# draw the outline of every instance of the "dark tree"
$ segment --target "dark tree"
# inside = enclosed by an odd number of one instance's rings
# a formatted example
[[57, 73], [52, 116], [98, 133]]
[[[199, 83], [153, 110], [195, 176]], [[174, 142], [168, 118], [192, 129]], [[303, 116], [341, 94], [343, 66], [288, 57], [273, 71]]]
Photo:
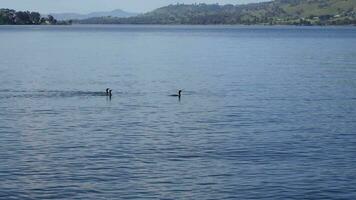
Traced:
[[37, 12], [31, 12], [30, 14], [30, 18], [32, 22], [32, 24], [40, 24], [41, 22], [41, 15]]

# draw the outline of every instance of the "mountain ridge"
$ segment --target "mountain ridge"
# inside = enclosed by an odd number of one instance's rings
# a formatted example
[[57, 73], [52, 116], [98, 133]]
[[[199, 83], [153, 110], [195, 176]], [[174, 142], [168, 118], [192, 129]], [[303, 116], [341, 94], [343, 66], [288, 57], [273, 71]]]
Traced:
[[65, 13], [67, 12], [61, 13], [51, 13], [49, 14], [53, 16], [57, 19], [60, 20], [80, 20], [89, 18], [100, 17], [110, 17], [108, 16], [115, 17], [119, 17], [121, 18], [126, 17], [130, 17], [138, 15], [138, 13], [135, 13], [127, 12], [123, 10], [119, 9], [115, 9], [115, 10], [110, 11], [106, 11], [92, 12], [87, 14], [71, 13], [72, 12]]
[[236, 5], [226, 4], [228, 5], [210, 4], [178, 4], [165, 6], [146, 13], [131, 17], [124, 18], [112, 17], [96, 17], [78, 21], [75, 23], [92, 24], [161, 24], [244, 24], [283, 25], [356, 25], [356, 0], [274, 0], [274, 1]]

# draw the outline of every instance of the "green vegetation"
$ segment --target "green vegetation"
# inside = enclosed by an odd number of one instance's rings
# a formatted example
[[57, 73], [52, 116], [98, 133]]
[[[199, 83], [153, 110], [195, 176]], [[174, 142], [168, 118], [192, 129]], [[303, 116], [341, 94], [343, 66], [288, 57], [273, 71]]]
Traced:
[[63, 25], [72, 23], [69, 21], [57, 21], [53, 16], [49, 15], [47, 16], [49, 17], [41, 17], [40, 13], [36, 12], [22, 11], [17, 11], [9, 9], [0, 9], [0, 25]]
[[124, 18], [106, 17], [93, 18], [77, 21], [74, 23], [95, 24], [244, 24], [248, 25], [253, 24], [278, 25], [356, 25], [356, 0], [276, 0], [274, 1], [248, 4], [244, 5], [192, 4], [193, 5], [179, 4], [166, 6], [144, 14], [133, 17]]

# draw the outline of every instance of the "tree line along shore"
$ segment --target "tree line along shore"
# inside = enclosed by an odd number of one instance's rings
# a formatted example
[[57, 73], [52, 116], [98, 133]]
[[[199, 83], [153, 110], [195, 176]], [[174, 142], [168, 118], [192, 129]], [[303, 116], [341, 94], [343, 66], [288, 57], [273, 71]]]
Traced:
[[45, 16], [41, 16], [41, 14], [37, 12], [23, 11], [17, 11], [10, 9], [0, 9], [0, 25], [67, 25], [72, 23], [71, 20], [67, 21], [61, 21], [57, 20], [51, 15]]

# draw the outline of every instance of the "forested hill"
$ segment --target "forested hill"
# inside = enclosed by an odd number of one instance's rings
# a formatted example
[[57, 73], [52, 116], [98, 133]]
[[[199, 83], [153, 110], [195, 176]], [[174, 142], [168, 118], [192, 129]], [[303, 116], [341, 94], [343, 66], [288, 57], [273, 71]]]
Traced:
[[144, 14], [133, 17], [126, 18], [104, 17], [94, 18], [78, 21], [76, 23], [113, 24], [268, 24], [272, 25], [277, 24], [284, 25], [345, 25], [356, 24], [356, 0], [275, 0], [275, 1], [247, 4], [243, 5], [193, 4], [192, 5], [180, 4], [166, 6]]
[[43, 24], [50, 25], [65, 24], [69, 24], [72, 22], [68, 21], [57, 21], [53, 16], [49, 15], [45, 17], [42, 17], [40, 13], [36, 12], [24, 11], [17, 11], [10, 9], [0, 9], [0, 25], [39, 25]]

